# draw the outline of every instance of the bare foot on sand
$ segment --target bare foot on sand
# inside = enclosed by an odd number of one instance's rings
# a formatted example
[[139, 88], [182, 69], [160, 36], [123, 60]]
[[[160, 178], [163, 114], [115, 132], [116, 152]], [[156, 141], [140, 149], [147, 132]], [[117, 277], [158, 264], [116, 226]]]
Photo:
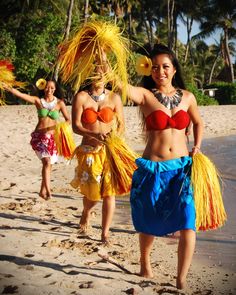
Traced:
[[49, 194], [43, 193], [39, 193], [39, 196], [45, 200], [49, 200], [51, 197], [51, 195]]
[[108, 238], [110, 237], [104, 237], [102, 234], [101, 239], [102, 245], [108, 247], [112, 245], [112, 243], [111, 239]]
[[145, 270], [146, 271], [140, 271], [139, 276], [152, 279], [154, 276], [152, 272], [153, 271], [149, 271]]
[[139, 275], [146, 278], [150, 278], [150, 279], [154, 277], [151, 266], [145, 266], [147, 265], [143, 266], [141, 264], [141, 267]]
[[82, 224], [80, 223], [79, 227], [78, 234], [87, 235], [88, 235], [90, 231], [90, 227], [88, 223]]
[[186, 280], [181, 280], [181, 279], [177, 277], [176, 281], [176, 285], [177, 289], [185, 289], [186, 287]]

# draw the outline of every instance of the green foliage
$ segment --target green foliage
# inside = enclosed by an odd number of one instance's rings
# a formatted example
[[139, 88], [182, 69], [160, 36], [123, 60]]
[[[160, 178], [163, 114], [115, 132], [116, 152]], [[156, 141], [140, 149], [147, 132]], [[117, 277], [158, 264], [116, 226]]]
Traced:
[[26, 16], [24, 20], [19, 28], [17, 32], [17, 37], [16, 41], [17, 49], [17, 54], [15, 63], [17, 70], [17, 74], [20, 79], [28, 81], [33, 81], [37, 73], [47, 73], [51, 72], [53, 68], [53, 64], [57, 56], [57, 47], [62, 37], [62, 31], [64, 23], [60, 16], [55, 15], [51, 13], [49, 13], [44, 16]]
[[195, 71], [193, 66], [189, 64], [181, 68], [183, 79], [185, 81], [186, 85], [189, 85], [194, 84], [194, 77]]
[[236, 104], [236, 83], [217, 82], [207, 86], [209, 87], [207, 88], [217, 88], [216, 94], [216, 98], [220, 105], [223, 105]]
[[7, 59], [12, 61], [13, 62], [15, 58], [16, 52], [16, 46], [15, 41], [10, 32], [7, 32], [5, 28], [1, 29], [0, 40], [0, 59]]
[[[47, 77], [53, 72], [57, 55], [57, 47], [63, 37], [70, 0], [34, 0], [23, 0], [19, 1], [5, 0], [0, 2], [0, 59], [10, 59], [15, 64], [17, 80], [33, 83], [40, 77]], [[159, 41], [167, 45], [169, 38], [167, 15], [167, 1], [162, 0], [158, 1], [138, 1], [134, 0], [124, 1], [106, 0], [102, 1], [90, 0], [88, 10], [89, 21], [94, 18], [108, 21], [113, 20], [121, 28], [122, 34], [131, 39], [131, 51], [140, 53], [141, 46]], [[223, 67], [225, 55], [221, 55], [222, 49], [222, 41], [216, 46], [209, 46], [196, 38], [191, 38], [190, 47], [187, 51], [187, 46], [176, 39], [173, 48], [183, 68], [183, 76], [186, 83], [190, 85], [196, 85], [200, 89], [203, 85], [216, 80]], [[208, 7], [221, 1], [206, 1], [176, 1], [173, 18], [168, 21], [173, 22], [173, 32], [178, 39], [177, 18], [188, 20], [194, 19], [199, 22], [210, 24], [208, 27], [204, 26], [200, 35], [204, 39], [209, 34], [213, 34], [216, 26], [221, 28], [222, 34], [222, 15], [228, 16], [223, 19], [229, 28], [228, 40], [234, 40], [236, 31], [228, 20], [235, 20], [235, 6], [222, 4], [222, 14], [218, 13], [212, 14], [213, 9]], [[71, 33], [84, 23], [84, 10], [85, 1], [79, 0], [74, 2], [71, 29]], [[219, 103], [235, 103], [235, 93], [234, 88], [227, 88], [220, 94]], [[133, 85], [138, 85], [141, 79], [135, 72], [134, 61], [132, 57], [127, 67], [130, 81]], [[200, 104], [208, 104], [215, 103], [215, 101], [199, 92], [194, 88], [195, 94]], [[228, 41], [230, 53], [234, 57], [235, 51], [231, 47]]]
[[195, 97], [197, 101], [198, 105], [206, 106], [207, 105], [218, 105], [218, 104], [217, 100], [206, 95], [200, 90], [192, 84], [188, 84], [187, 86], [187, 90], [194, 94]]

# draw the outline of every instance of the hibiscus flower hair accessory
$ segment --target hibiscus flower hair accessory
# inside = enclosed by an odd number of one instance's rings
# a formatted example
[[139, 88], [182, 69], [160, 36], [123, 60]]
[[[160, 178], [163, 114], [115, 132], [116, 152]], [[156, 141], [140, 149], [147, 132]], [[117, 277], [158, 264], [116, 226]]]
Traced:
[[36, 87], [40, 90], [44, 90], [46, 86], [47, 82], [45, 79], [41, 78], [37, 80], [36, 83]]
[[139, 56], [136, 61], [136, 71], [138, 75], [150, 76], [151, 74], [152, 64], [152, 60], [146, 56], [142, 55], [143, 56]]

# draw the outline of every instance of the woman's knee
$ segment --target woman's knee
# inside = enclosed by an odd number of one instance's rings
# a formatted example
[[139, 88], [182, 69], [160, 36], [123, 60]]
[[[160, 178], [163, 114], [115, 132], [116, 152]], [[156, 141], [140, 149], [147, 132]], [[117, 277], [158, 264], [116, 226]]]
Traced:
[[48, 157], [44, 158], [42, 158], [42, 162], [44, 167], [50, 167], [51, 165], [51, 159]]

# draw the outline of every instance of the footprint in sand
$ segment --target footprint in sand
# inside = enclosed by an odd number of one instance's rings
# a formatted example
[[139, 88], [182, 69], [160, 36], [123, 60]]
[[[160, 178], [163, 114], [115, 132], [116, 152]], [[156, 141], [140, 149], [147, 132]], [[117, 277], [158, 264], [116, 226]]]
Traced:
[[36, 255], [32, 254], [28, 253], [30, 254], [25, 254], [24, 257], [31, 258], [35, 256]]
[[89, 282], [84, 282], [79, 285], [80, 290], [81, 289], [83, 289], [88, 288], [86, 289], [90, 288], [94, 288], [94, 285], [92, 281], [87, 281]]
[[2, 180], [1, 182], [0, 180], [0, 190], [9, 190], [11, 186], [11, 183], [10, 182], [6, 180]]
[[13, 294], [18, 293], [18, 286], [14, 286], [10, 285], [9, 286], [5, 286], [2, 292], [2, 294]]

